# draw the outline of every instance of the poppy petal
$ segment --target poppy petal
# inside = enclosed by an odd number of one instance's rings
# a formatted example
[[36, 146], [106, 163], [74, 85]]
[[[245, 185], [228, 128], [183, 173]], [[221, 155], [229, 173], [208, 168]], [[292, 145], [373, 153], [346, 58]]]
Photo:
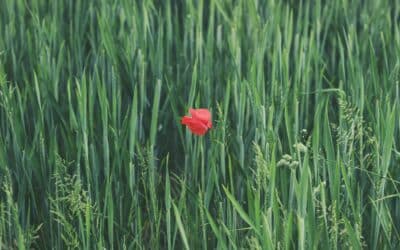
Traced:
[[186, 116], [182, 118], [182, 124], [186, 125], [194, 134], [199, 135], [204, 135], [207, 131], [208, 129], [206, 125], [201, 121], [197, 119], [193, 119], [192, 117], [188, 117]]
[[203, 122], [208, 128], [212, 128], [211, 115], [211, 113], [206, 109], [189, 109], [189, 111], [194, 119], [197, 119]]
[[201, 123], [191, 123], [188, 127], [191, 131], [193, 133], [197, 135], [203, 135], [207, 132], [208, 128], [204, 125]]
[[188, 125], [189, 125], [190, 121], [191, 123], [192, 117], [184, 116], [181, 120], [181, 124]]
[[190, 108], [189, 111], [191, 115], [191, 118], [190, 116], [186, 116], [182, 117], [181, 122], [181, 124], [185, 125], [189, 128], [192, 133], [199, 136], [203, 135], [207, 132], [209, 128], [213, 128], [212, 127], [211, 113], [206, 109], [194, 109]]

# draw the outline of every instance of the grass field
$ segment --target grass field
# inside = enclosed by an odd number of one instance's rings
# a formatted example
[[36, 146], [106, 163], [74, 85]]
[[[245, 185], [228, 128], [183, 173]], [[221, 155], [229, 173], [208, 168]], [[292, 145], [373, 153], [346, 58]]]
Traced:
[[[380, 0], [285, 0], [153, 0], [0, 0], [0, 249], [400, 249], [400, 2]], [[196, 136], [179, 123], [191, 107], [211, 109], [214, 127], [203, 137]]]

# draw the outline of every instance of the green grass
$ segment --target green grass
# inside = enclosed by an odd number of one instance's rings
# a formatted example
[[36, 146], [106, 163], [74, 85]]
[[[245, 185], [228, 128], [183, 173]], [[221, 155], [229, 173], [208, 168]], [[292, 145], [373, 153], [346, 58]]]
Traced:
[[[103, 0], [91, 1], [1, 0], [0, 9], [0, 249], [306, 249], [399, 249], [400, 243], [400, 4], [396, 1], [356, 0], [309, 1], [237, 0], [157, 1]], [[179, 121], [190, 107], [212, 110], [214, 127], [203, 137], [195, 137]]]

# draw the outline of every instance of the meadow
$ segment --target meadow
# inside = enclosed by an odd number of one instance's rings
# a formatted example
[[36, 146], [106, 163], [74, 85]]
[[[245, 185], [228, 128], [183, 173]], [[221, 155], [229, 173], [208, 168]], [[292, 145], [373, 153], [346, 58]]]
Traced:
[[[400, 1], [369, 0], [87, 0], [0, 0], [0, 249], [341, 249], [400, 249]], [[181, 118], [188, 114], [189, 108], [206, 108], [211, 110], [213, 126], [204, 136], [197, 136], [181, 124]]]

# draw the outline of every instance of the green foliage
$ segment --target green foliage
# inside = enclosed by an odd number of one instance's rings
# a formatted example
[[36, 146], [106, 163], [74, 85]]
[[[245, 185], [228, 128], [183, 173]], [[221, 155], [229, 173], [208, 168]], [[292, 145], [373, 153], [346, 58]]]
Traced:
[[[400, 32], [399, 27], [400, 5], [395, 1], [356, 0], [352, 1], [197, 0], [159, 1], [97, 0], [52, 1], [2, 0], [0, 4], [0, 249], [341, 249], [400, 249], [400, 78]], [[196, 137], [179, 123], [190, 107], [211, 109], [214, 127], [203, 137]]]

